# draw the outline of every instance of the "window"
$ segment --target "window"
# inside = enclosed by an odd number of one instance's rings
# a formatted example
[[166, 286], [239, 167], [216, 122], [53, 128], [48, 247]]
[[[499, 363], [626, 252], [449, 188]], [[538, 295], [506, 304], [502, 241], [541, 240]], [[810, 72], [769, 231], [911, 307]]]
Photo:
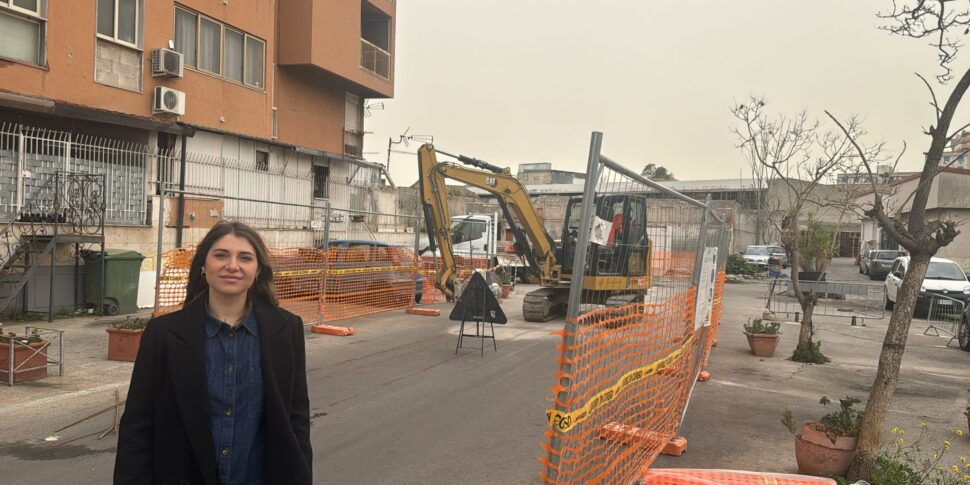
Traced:
[[97, 34], [102, 37], [135, 47], [140, 44], [139, 39], [141, 21], [140, 0], [97, 0]]
[[205, 18], [201, 18], [200, 23], [198, 65], [199, 69], [207, 71], [216, 74], [221, 74], [221, 25]]
[[263, 87], [264, 67], [264, 42], [255, 38], [247, 36], [246, 39], [246, 84], [262, 88]]
[[360, 97], [350, 93], [346, 93], [345, 104], [345, 118], [344, 129], [345, 133], [344, 144], [344, 153], [350, 155], [361, 157], [362, 152], [363, 118], [363, 104]]
[[243, 67], [244, 61], [243, 57], [244, 51], [244, 42], [245, 36], [243, 33], [227, 28], [225, 31], [225, 49], [224, 72], [225, 77], [239, 82], [243, 82]]
[[329, 194], [328, 189], [329, 167], [314, 165], [313, 168], [314, 181], [313, 188], [313, 196], [316, 198], [328, 198]]
[[232, 81], [262, 89], [264, 85], [265, 67], [265, 42], [244, 32], [181, 7], [175, 7], [175, 50], [183, 54], [186, 66], [204, 71]]
[[183, 54], [184, 58], [185, 66], [196, 67], [197, 63], [198, 17], [196, 14], [176, 7], [175, 22], [175, 50]]
[[269, 153], [264, 151], [257, 150], [255, 160], [256, 170], [266, 172], [269, 170]]
[[44, 65], [45, 61], [46, 11], [47, 4], [46, 0], [0, 0], [0, 56], [11, 59], [37, 65]]

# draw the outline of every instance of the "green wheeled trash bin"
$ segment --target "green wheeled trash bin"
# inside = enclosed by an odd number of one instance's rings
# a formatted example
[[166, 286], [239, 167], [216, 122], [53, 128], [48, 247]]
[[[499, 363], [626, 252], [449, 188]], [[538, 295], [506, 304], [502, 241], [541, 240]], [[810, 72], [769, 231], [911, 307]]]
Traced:
[[85, 265], [85, 302], [95, 308], [102, 307], [105, 315], [113, 315], [133, 313], [137, 311], [137, 299], [141, 264], [145, 256], [135, 251], [120, 249], [106, 249], [104, 261], [104, 279], [105, 277], [103, 307], [99, 300], [102, 285], [101, 260], [102, 253], [98, 251], [88, 251], [84, 253]]

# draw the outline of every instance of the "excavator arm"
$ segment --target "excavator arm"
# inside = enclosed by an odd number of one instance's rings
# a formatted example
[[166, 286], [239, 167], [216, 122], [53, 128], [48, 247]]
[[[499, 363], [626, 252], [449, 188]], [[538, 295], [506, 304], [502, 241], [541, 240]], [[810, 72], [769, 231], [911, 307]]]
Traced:
[[[554, 242], [546, 232], [526, 190], [508, 170], [470, 157], [451, 155], [463, 163], [484, 169], [474, 169], [451, 163], [437, 161], [435, 148], [430, 144], [425, 144], [418, 151], [420, 192], [431, 250], [438, 249], [442, 259], [442, 266], [437, 272], [435, 286], [451, 300], [454, 294], [453, 278], [457, 273], [450, 231], [451, 222], [445, 180], [450, 179], [485, 190], [497, 197], [508, 221], [513, 225], [520, 254], [524, 252], [531, 265], [538, 270], [541, 280], [549, 283], [559, 279], [559, 266], [556, 259]], [[527, 250], [521, 246], [523, 235], [529, 242], [532, 248]], [[515, 226], [511, 214], [523, 225], [521, 229]]]

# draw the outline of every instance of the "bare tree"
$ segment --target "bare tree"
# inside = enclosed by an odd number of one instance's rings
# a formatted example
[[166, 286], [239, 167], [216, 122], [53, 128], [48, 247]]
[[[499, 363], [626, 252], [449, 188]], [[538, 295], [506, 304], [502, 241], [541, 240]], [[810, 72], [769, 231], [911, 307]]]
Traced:
[[[771, 236], [771, 226], [767, 220], [770, 203], [766, 195], [768, 188], [774, 181], [776, 176], [774, 171], [760, 160], [757, 152], [743, 147], [742, 152], [748, 164], [750, 177], [755, 189], [755, 223], [756, 227], [754, 244], [759, 245], [767, 243]], [[737, 130], [733, 132], [738, 135]]]
[[[911, 260], [901, 284], [880, 354], [876, 375], [867, 403], [856, 456], [849, 471], [850, 478], [872, 479], [881, 440], [881, 432], [896, 386], [917, 296], [931, 258], [939, 249], [948, 245], [960, 233], [954, 220], [927, 220], [926, 211], [933, 180], [941, 171], [940, 162], [947, 144], [967, 126], [950, 131], [954, 116], [970, 84], [970, 67], [963, 72], [942, 106], [932, 86], [924, 77], [916, 74], [929, 91], [935, 120], [924, 132], [930, 139], [917, 188], [904, 203], [888, 209], [872, 169], [871, 151], [851, 132], [851, 128], [827, 112], [830, 118], [838, 124], [852, 141], [858, 156], [869, 175], [872, 184], [873, 201], [866, 211], [867, 216], [876, 220], [881, 227], [910, 253]], [[959, 50], [961, 37], [970, 33], [970, 3], [951, 0], [913, 0], [893, 3], [891, 10], [877, 15], [888, 22], [884, 29], [896, 35], [922, 39], [930, 39], [942, 70], [936, 79], [943, 85], [954, 78], [952, 64]]]
[[[739, 142], [737, 146], [753, 164], [763, 167], [776, 178], [785, 194], [769, 190], [770, 199], [787, 198], [787, 203], [783, 208], [779, 200], [769, 200], [766, 206], [774, 205], [781, 210], [767, 211], [766, 218], [780, 235], [780, 242], [788, 252], [793, 275], [792, 282], [794, 293], [803, 313], [797, 346], [793, 355], [796, 360], [820, 362], [825, 360], [814, 341], [813, 312], [819, 298], [814, 286], [804, 291], [797, 275], [803, 270], [802, 233], [810, 219], [809, 213], [825, 206], [828, 198], [817, 192], [834, 172], [851, 163], [852, 147], [847, 136], [836, 131], [820, 131], [818, 122], [810, 121], [805, 111], [793, 117], [768, 115], [764, 98], [752, 96], [744, 103], [734, 105], [730, 111], [740, 124], [732, 130]], [[824, 272], [830, 259], [826, 253], [813, 266], [812, 271]], [[857, 123], [853, 123], [851, 133], [856, 133]], [[809, 229], [819, 230], [814, 224]], [[829, 245], [834, 244], [834, 235]]]

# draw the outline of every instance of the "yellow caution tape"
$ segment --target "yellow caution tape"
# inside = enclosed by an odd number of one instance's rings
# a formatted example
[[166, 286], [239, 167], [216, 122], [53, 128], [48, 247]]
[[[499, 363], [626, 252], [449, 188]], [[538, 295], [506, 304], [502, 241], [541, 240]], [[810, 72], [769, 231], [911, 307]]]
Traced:
[[326, 271], [322, 269], [313, 269], [311, 270], [301, 270], [279, 271], [273, 273], [275, 277], [281, 277], [304, 276], [322, 274]]
[[559, 432], [566, 433], [585, 420], [596, 410], [615, 399], [625, 389], [635, 383], [659, 372], [668, 367], [680, 357], [692, 343], [694, 339], [694, 334], [680, 347], [665, 357], [650, 364], [627, 372], [613, 385], [595, 395], [581, 407], [568, 413], [552, 409], [546, 410], [546, 415], [551, 427]]
[[375, 273], [389, 271], [416, 271], [416, 267], [412, 266], [376, 266], [372, 267], [368, 267], [336, 270], [334, 268], [327, 271], [328, 274], [338, 275], [347, 274]]
[[[416, 271], [416, 268], [412, 266], [375, 266], [368, 267], [345, 269], [335, 270], [337, 269], [316, 269], [298, 270], [280, 271], [274, 272], [274, 277], [288, 277], [305, 276], [325, 274], [334, 275], [357, 274], [375, 273], [389, 271]], [[180, 275], [167, 275], [161, 277], [161, 281], [169, 282], [172, 281], [186, 281], [189, 277], [184, 274]]]

